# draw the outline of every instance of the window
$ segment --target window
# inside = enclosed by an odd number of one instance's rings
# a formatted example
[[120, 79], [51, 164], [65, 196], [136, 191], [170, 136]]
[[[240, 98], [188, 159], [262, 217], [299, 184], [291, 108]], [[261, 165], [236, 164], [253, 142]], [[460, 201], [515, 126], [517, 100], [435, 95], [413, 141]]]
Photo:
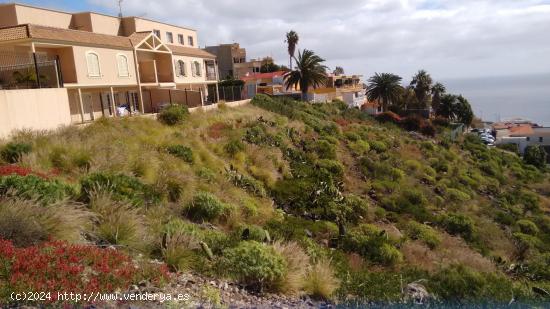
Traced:
[[127, 56], [122, 54], [118, 54], [117, 57], [117, 61], [118, 71], [119, 77], [129, 77], [129, 73], [128, 62]]
[[202, 74], [201, 66], [200, 62], [196, 61], [194, 62], [193, 63], [193, 76], [201, 76]]
[[184, 36], [182, 34], [178, 34], [178, 40], [179, 44], [184, 45]]
[[192, 36], [188, 36], [188, 45], [193, 46], [194, 46], [193, 36], [192, 38]]
[[169, 43], [173, 43], [173, 36], [171, 32], [166, 32], [166, 38]]
[[176, 72], [176, 76], [186, 76], [186, 69], [184, 61], [180, 60], [176, 61], [176, 67], [175, 65]]
[[153, 32], [159, 39], [161, 36], [160, 30], [153, 30]]
[[543, 139], [544, 141], [543, 137], [539, 137], [539, 143], [543, 143]]
[[88, 76], [95, 77], [100, 77], [101, 73], [100, 70], [99, 55], [94, 52], [87, 52], [86, 55], [87, 64], [88, 72]]
[[530, 137], [526, 137], [526, 141], [530, 142], [528, 141], [530, 141]]

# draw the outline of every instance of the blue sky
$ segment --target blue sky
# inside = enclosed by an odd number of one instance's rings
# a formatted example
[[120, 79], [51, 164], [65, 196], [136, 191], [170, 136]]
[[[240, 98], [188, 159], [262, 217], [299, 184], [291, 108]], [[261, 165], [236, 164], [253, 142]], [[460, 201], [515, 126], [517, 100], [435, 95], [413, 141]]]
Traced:
[[[376, 72], [391, 72], [403, 76], [405, 81], [418, 69], [427, 69], [436, 80], [441, 79], [488, 76], [514, 76], [545, 73], [550, 73], [550, 40], [548, 34], [550, 27], [550, 0], [347, 0], [343, 1], [325, 0], [279, 0], [275, 1], [243, 0], [123, 0], [123, 11], [125, 15], [136, 15], [198, 29], [200, 46], [223, 43], [238, 42], [247, 49], [249, 57], [272, 56], [281, 63], [288, 63], [283, 35], [290, 29], [296, 30], [300, 36], [299, 49], [311, 49], [326, 59], [329, 67], [343, 66], [347, 73], [356, 73], [368, 76]], [[51, 0], [39, 1], [20, 1], [34, 5], [73, 11], [96, 11], [114, 15], [118, 13], [118, 2], [114, 0], [55, 1]]]

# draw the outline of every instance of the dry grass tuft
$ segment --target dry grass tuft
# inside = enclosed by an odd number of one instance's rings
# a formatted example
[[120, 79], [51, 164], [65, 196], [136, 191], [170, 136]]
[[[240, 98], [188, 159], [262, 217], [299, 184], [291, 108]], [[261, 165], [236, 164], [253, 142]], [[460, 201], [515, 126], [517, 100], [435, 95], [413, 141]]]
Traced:
[[462, 264], [480, 272], [491, 272], [496, 270], [495, 265], [488, 259], [484, 257], [479, 253], [471, 249], [465, 241], [458, 237], [451, 236], [445, 233], [441, 233], [442, 241], [436, 250], [431, 250], [424, 244], [419, 241], [409, 241], [404, 244], [401, 250], [408, 264], [430, 272], [435, 271], [441, 267], [445, 267], [455, 264]]
[[98, 216], [98, 222], [95, 227], [94, 231], [99, 240], [111, 245], [119, 245], [130, 249], [134, 249], [140, 251], [145, 250], [150, 243], [148, 238], [149, 234], [145, 225], [143, 216], [139, 212], [139, 210], [129, 203], [120, 201], [115, 201], [109, 193], [103, 192], [99, 189], [95, 193], [91, 194], [90, 207]]
[[337, 278], [333, 269], [332, 270], [331, 261], [327, 259], [322, 259], [318, 261], [318, 262], [311, 266], [306, 276], [304, 287], [304, 290], [312, 297], [318, 299], [330, 299], [335, 290], [340, 286], [340, 282]]
[[179, 232], [166, 235], [165, 244], [163, 245], [162, 252], [163, 257], [166, 264], [176, 271], [185, 271], [190, 269], [194, 262], [195, 255], [192, 250], [199, 248], [199, 244], [193, 236]]
[[94, 215], [85, 209], [81, 205], [66, 201], [60, 201], [50, 205], [44, 206], [39, 202], [33, 200], [11, 199], [2, 199], [0, 202], [0, 238], [12, 240], [16, 246], [25, 246], [34, 244], [46, 240], [50, 237], [57, 240], [64, 240], [72, 242], [85, 242], [84, 235], [87, 229], [90, 225]]
[[309, 257], [298, 243], [292, 242], [283, 243], [278, 241], [273, 244], [273, 247], [277, 253], [284, 257], [287, 263], [287, 271], [286, 275], [278, 285], [278, 289], [283, 293], [291, 295], [299, 293], [305, 282], [306, 271], [309, 265]]

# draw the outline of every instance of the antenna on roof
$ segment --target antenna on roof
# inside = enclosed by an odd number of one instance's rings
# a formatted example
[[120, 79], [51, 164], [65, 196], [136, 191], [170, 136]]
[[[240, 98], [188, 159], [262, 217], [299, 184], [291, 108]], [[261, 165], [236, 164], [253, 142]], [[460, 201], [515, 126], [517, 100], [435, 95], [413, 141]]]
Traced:
[[123, 14], [122, 16], [122, 4], [123, 0], [118, 0], [119, 12], [118, 16], [120, 17], [118, 18], [122, 18]]

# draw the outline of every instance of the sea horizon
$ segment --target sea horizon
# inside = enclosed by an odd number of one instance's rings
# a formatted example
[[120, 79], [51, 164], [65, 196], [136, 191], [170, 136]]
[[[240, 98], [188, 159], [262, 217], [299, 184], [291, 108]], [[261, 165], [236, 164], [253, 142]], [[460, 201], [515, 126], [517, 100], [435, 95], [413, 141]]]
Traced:
[[469, 100], [476, 115], [485, 121], [495, 122], [513, 118], [523, 118], [528, 119], [542, 126], [550, 127], [550, 73], [536, 74], [512, 76], [486, 77], [448, 79], [443, 81], [449, 93], [461, 94]]

